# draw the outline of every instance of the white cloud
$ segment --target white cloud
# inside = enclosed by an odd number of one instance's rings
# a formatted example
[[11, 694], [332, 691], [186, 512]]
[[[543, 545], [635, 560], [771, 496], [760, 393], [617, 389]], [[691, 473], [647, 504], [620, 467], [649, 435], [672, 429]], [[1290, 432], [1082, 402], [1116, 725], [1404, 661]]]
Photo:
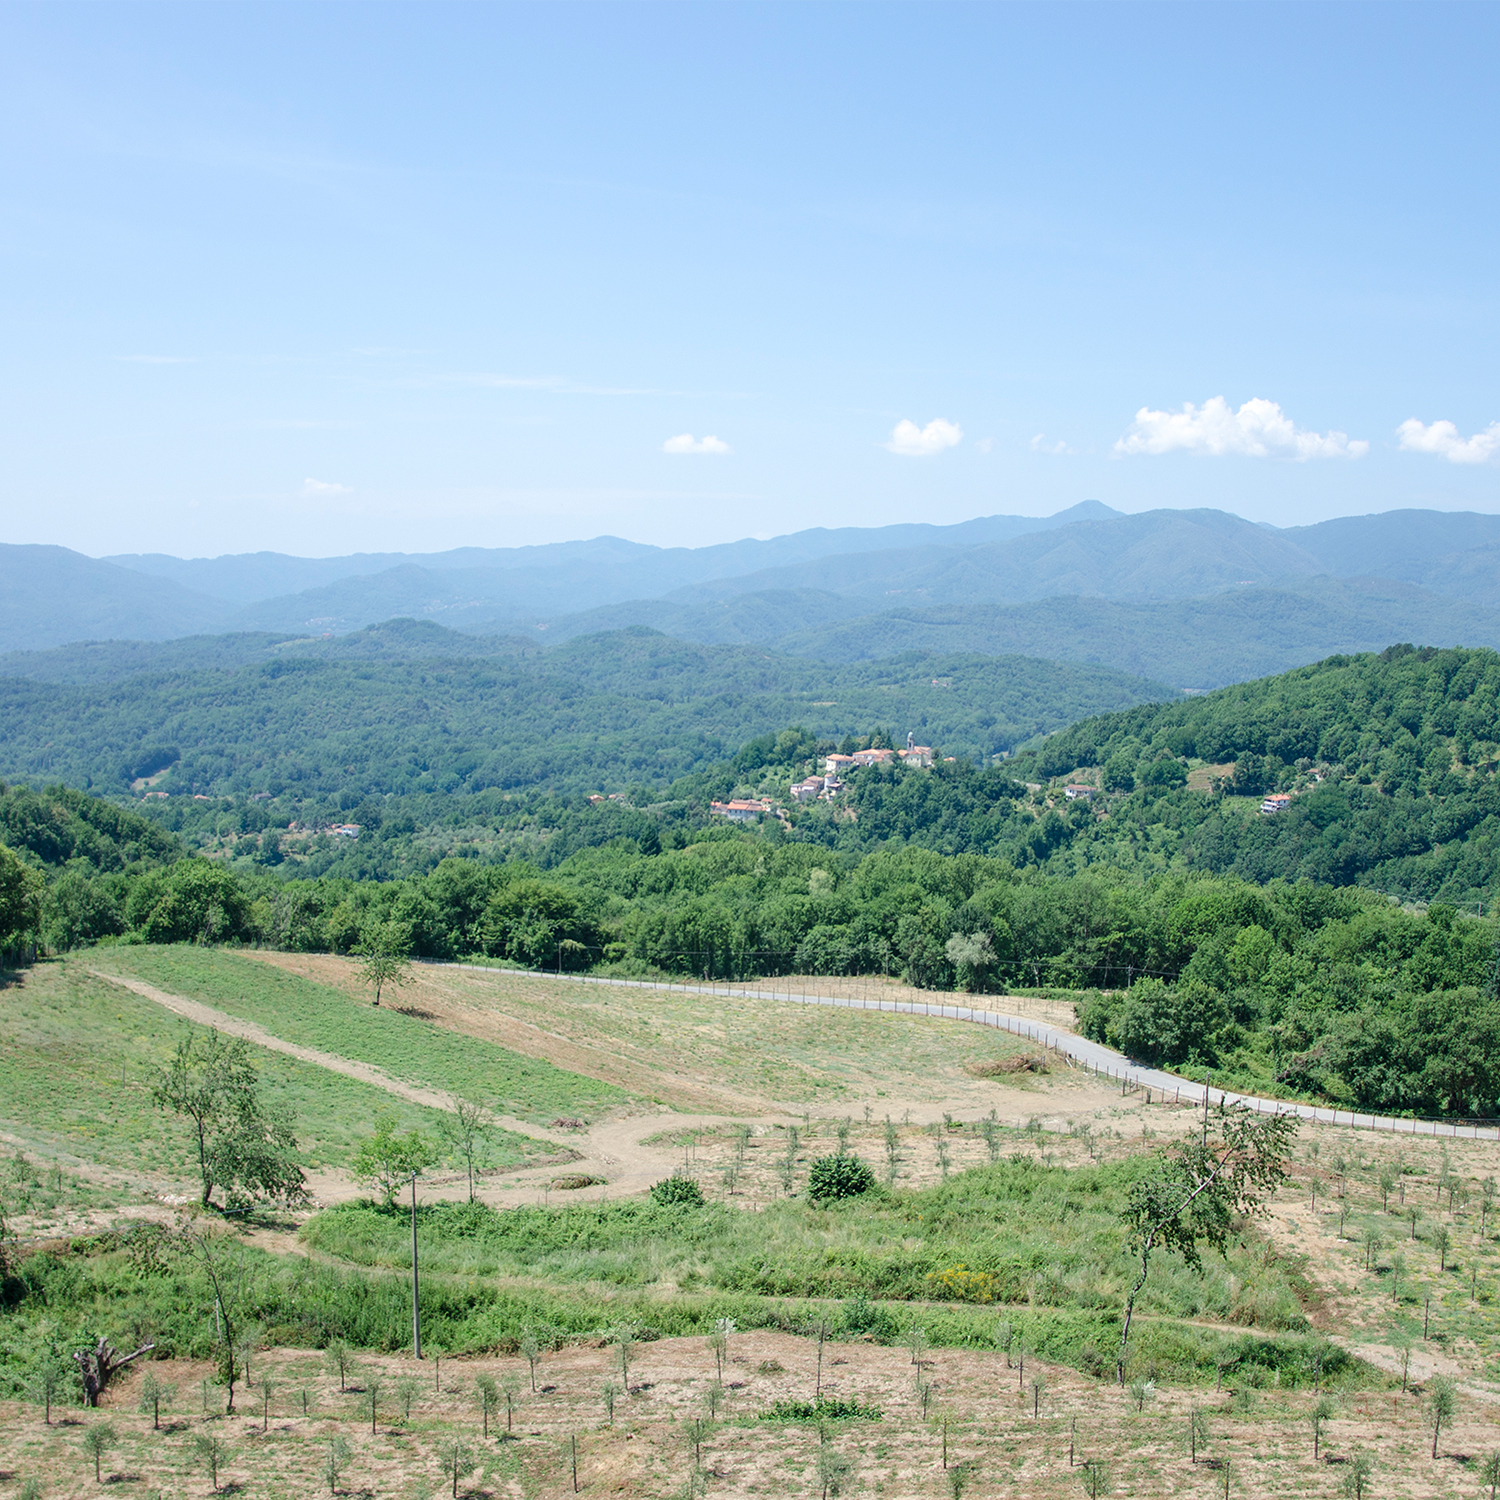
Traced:
[[138, 354], [116, 356], [117, 361], [151, 365], [165, 365], [182, 364], [196, 362], [196, 357]]
[[352, 488], [339, 483], [322, 481], [312, 478], [304, 478], [301, 495], [307, 498], [319, 498], [352, 493]]
[[1038, 433], [1030, 440], [1030, 448], [1035, 452], [1053, 455], [1061, 455], [1068, 454], [1073, 451], [1064, 440], [1049, 442], [1042, 433]]
[[680, 434], [665, 441], [662, 446], [662, 451], [671, 454], [709, 454], [718, 455], [729, 454], [732, 450], [729, 445], [713, 435], [706, 435], [699, 441], [690, 434]]
[[1300, 461], [1318, 458], [1362, 458], [1368, 451], [1368, 441], [1350, 440], [1345, 432], [1333, 430], [1323, 434], [1298, 429], [1277, 403], [1260, 398], [1247, 401], [1234, 413], [1223, 397], [1213, 397], [1200, 407], [1188, 402], [1180, 412], [1158, 411], [1143, 407], [1137, 413], [1129, 433], [1114, 445], [1119, 455], [1158, 454], [1180, 451], [1209, 456], [1279, 457]]
[[1405, 420], [1397, 429], [1401, 449], [1437, 455], [1452, 463], [1465, 464], [1481, 464], [1500, 456], [1500, 422], [1493, 423], [1485, 430], [1465, 439], [1451, 421], [1441, 420], [1425, 425], [1416, 418]]
[[993, 448], [993, 439], [989, 437], [985, 437], [975, 441], [975, 446], [978, 451], [983, 454], [987, 454], [991, 452]]
[[962, 438], [962, 431], [958, 425], [936, 417], [923, 428], [918, 428], [914, 422], [903, 419], [894, 427], [890, 440], [883, 445], [890, 452], [904, 456], [929, 456], [958, 444]]

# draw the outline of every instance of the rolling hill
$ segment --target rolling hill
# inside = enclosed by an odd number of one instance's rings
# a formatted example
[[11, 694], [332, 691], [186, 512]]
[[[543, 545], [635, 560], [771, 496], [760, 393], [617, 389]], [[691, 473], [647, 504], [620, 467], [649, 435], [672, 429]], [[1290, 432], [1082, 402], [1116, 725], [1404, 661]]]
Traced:
[[24, 659], [29, 675], [0, 677], [0, 777], [65, 783], [118, 794], [139, 778], [167, 772], [154, 789], [178, 795], [278, 794], [337, 799], [433, 794], [454, 799], [481, 792], [598, 790], [665, 783], [724, 757], [747, 740], [795, 723], [818, 735], [867, 734], [878, 726], [946, 747], [950, 753], [988, 757], [1090, 713], [1173, 696], [1170, 688], [1106, 668], [1003, 657], [912, 655], [874, 663], [827, 664], [746, 647], [696, 645], [638, 628], [577, 639], [542, 653], [523, 641], [480, 642], [424, 622], [399, 621], [342, 637], [308, 642], [246, 636], [130, 648], [68, 647]]

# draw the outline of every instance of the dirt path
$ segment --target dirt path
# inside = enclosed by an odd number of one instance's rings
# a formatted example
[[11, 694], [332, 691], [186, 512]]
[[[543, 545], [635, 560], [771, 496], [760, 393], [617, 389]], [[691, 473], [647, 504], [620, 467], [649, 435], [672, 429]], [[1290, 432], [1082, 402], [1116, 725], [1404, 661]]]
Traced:
[[[252, 1022], [242, 1020], [200, 1002], [160, 990], [148, 983], [89, 969], [92, 976], [120, 986], [187, 1019], [271, 1050], [349, 1077], [419, 1105], [447, 1112], [451, 1107], [451, 1098], [444, 1093], [401, 1082], [378, 1068], [334, 1054], [288, 1042]], [[571, 1144], [568, 1135], [505, 1115], [491, 1114], [492, 1122], [513, 1133], [563, 1146]]]
[[[642, 1193], [683, 1164], [680, 1146], [647, 1142], [662, 1131], [702, 1130], [752, 1119], [759, 1128], [859, 1116], [864, 1107], [921, 1129], [951, 1116], [974, 1118], [994, 1107], [1005, 1124], [1019, 1126], [1035, 1116], [1046, 1130], [1065, 1134], [1073, 1119], [1109, 1116], [1118, 1132], [1133, 1137], [1141, 1132], [1150, 1113], [1085, 1072], [1064, 1065], [1045, 1092], [992, 1079], [964, 1081], [959, 1092], [909, 1100], [896, 1091], [820, 1105], [793, 1104], [744, 1091], [709, 1088], [669, 1058], [659, 1072], [679, 1084], [667, 1097], [678, 1108], [609, 1115], [581, 1129], [543, 1127], [505, 1115], [490, 1116], [501, 1127], [568, 1154], [484, 1173], [476, 1185], [476, 1196], [496, 1206], [548, 1201], [559, 1191], [581, 1200]], [[419, 1105], [446, 1111], [451, 1102], [445, 1093], [396, 1079], [376, 1066], [287, 1041], [257, 1023], [237, 1018], [215, 1007], [132, 978], [91, 970], [96, 975], [191, 1021], [356, 1080]], [[494, 1020], [470, 999], [443, 992], [444, 968], [423, 966], [420, 1015], [440, 1025], [598, 1076], [582, 1057], [576, 1039], [553, 1034], [545, 1025], [523, 1025], [510, 1036], [496, 1036]], [[324, 1206], [359, 1196], [361, 1189], [346, 1173], [327, 1169], [308, 1180], [316, 1201]], [[436, 1174], [424, 1180], [424, 1194], [437, 1199], [467, 1196], [467, 1178], [457, 1172]], [[583, 1188], [554, 1189], [551, 1184], [563, 1176], [597, 1177], [603, 1181]], [[1173, 1134], [1181, 1121], [1157, 1113], [1148, 1123]], [[722, 1138], [709, 1152], [710, 1160], [730, 1149]], [[683, 1108], [689, 1097], [711, 1107]], [[308, 974], [326, 982], [337, 974]]]
[[[585, 1198], [642, 1192], [672, 1172], [680, 1155], [675, 1147], [644, 1144], [645, 1139], [667, 1128], [694, 1129], [730, 1123], [739, 1116], [656, 1112], [646, 1115], [606, 1118], [582, 1132], [545, 1128], [503, 1114], [490, 1117], [504, 1129], [569, 1150], [567, 1173], [604, 1177], [604, 1184], [571, 1191], [570, 1197]], [[95, 977], [121, 986], [193, 1022], [360, 1081], [414, 1103], [443, 1111], [452, 1104], [447, 1094], [402, 1082], [374, 1066], [286, 1041], [256, 1023], [242, 1020], [198, 1001], [164, 991], [145, 982], [91, 970]], [[563, 1166], [556, 1159], [515, 1170], [483, 1176], [477, 1196], [491, 1202], [542, 1201]], [[358, 1190], [344, 1173], [324, 1172], [309, 1183], [317, 1201], [327, 1204], [356, 1196]], [[456, 1174], [429, 1182], [431, 1196], [466, 1196], [467, 1180]], [[761, 1109], [765, 1101], [751, 1101]]]

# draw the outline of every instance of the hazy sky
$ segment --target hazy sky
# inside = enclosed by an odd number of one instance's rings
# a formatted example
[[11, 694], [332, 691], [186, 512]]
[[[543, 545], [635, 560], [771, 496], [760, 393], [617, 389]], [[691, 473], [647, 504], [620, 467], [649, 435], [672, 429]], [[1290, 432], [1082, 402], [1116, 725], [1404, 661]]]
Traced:
[[1, 9], [0, 490], [6, 541], [199, 555], [266, 548], [305, 553], [513, 544], [606, 533], [687, 545], [818, 526], [1052, 511], [1090, 497], [1127, 510], [1208, 504], [1279, 524], [1408, 505], [1500, 511], [1500, 393], [1496, 161], [1500, 8], [1487, 5], [395, 5], [48, 4]]

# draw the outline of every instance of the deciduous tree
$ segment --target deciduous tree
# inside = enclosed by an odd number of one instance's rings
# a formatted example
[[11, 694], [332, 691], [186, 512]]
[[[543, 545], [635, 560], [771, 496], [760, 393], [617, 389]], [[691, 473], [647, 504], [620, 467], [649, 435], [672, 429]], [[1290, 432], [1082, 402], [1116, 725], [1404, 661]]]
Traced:
[[1223, 1254], [1235, 1219], [1255, 1212], [1288, 1175], [1291, 1145], [1297, 1128], [1295, 1119], [1287, 1115], [1258, 1116], [1241, 1106], [1219, 1104], [1213, 1132], [1200, 1142], [1189, 1138], [1158, 1156], [1154, 1169], [1134, 1185], [1122, 1217], [1131, 1250], [1140, 1267], [1127, 1292], [1116, 1377], [1124, 1385], [1134, 1304], [1149, 1275], [1152, 1254], [1158, 1250], [1175, 1251], [1195, 1270], [1201, 1265], [1201, 1245]]
[[155, 1075], [151, 1096], [158, 1107], [188, 1120], [194, 1133], [202, 1188], [201, 1205], [209, 1208], [215, 1188], [222, 1189], [229, 1207], [241, 1207], [260, 1197], [294, 1203], [306, 1198], [305, 1177], [296, 1160], [296, 1142], [288, 1115], [267, 1105], [262, 1098], [259, 1077], [243, 1038], [225, 1038], [215, 1030], [192, 1030], [180, 1041], [170, 1062]]
[[358, 972], [363, 983], [373, 991], [373, 1004], [379, 1007], [383, 990], [399, 988], [409, 983], [411, 976], [409, 958], [411, 940], [409, 931], [399, 923], [387, 921], [376, 924], [370, 928], [354, 951], [358, 961]]
[[436, 1159], [436, 1151], [431, 1141], [415, 1128], [403, 1135], [396, 1134], [394, 1118], [382, 1114], [377, 1120], [375, 1131], [360, 1146], [350, 1164], [351, 1173], [360, 1183], [377, 1188], [387, 1205], [393, 1204], [398, 1191], [412, 1176], [425, 1170]]

